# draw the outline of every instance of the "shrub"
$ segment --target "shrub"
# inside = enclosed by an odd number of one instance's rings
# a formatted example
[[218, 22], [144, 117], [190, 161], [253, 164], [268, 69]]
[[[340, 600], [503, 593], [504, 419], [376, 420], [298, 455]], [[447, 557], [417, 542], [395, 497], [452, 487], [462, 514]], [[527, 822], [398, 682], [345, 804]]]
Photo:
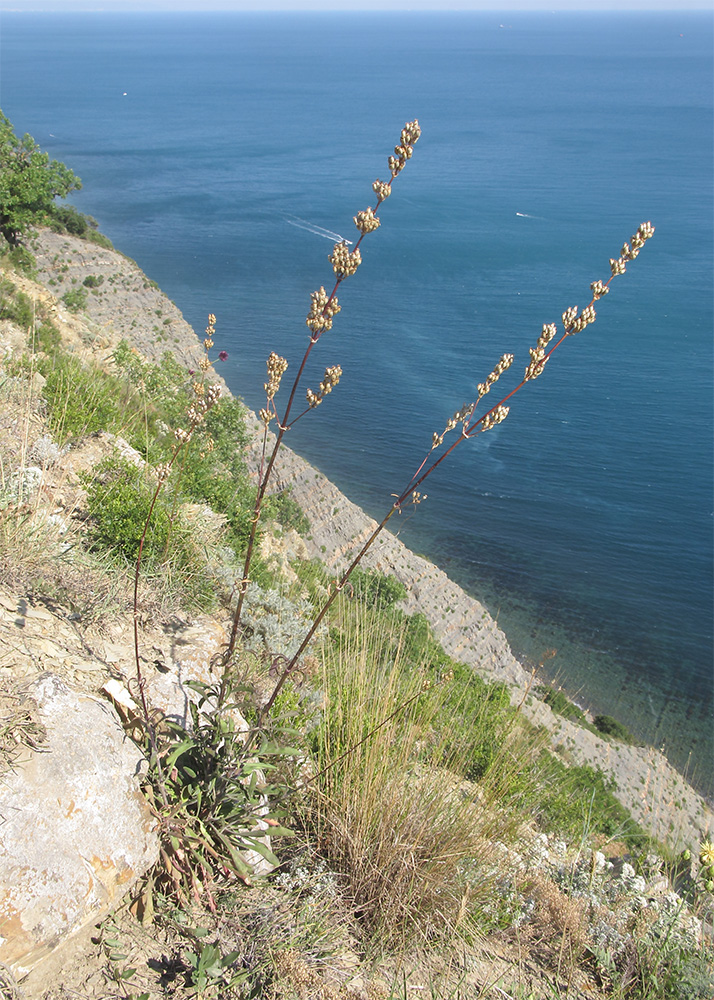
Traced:
[[32, 226], [48, 221], [53, 212], [55, 199], [81, 187], [81, 181], [63, 163], [50, 159], [48, 154], [42, 152], [30, 135], [25, 134], [22, 139], [15, 135], [12, 124], [0, 110], [0, 233], [11, 246], [17, 246]]
[[[116, 457], [101, 462], [85, 480], [89, 513], [92, 520], [91, 535], [95, 543], [120, 554], [129, 562], [135, 563], [153, 495], [152, 483], [147, 482], [139, 468], [126, 460]], [[164, 505], [156, 505], [147, 533], [144, 554], [149, 565], [161, 560], [167, 547], [171, 530], [171, 519]]]
[[175, 515], [169, 504], [170, 499], [161, 494], [152, 508], [156, 484], [148, 469], [142, 469], [122, 458], [115, 457], [104, 460], [90, 474], [83, 477], [86, 490], [88, 511], [91, 519], [90, 534], [93, 546], [103, 549], [131, 564], [136, 562], [145, 525], [146, 529], [141, 558], [147, 570], [171, 577], [179, 599], [205, 609], [215, 606], [216, 594], [197, 535]]
[[53, 231], [60, 233], [68, 233], [75, 236], [81, 237], [85, 236], [89, 227], [89, 221], [87, 217], [73, 206], [69, 205], [55, 205], [48, 223]]
[[0, 259], [8, 266], [30, 278], [36, 277], [36, 259], [32, 253], [24, 246], [13, 246], [6, 242], [4, 238], [0, 235]]
[[78, 359], [61, 353], [53, 361], [51, 366], [40, 367], [46, 380], [41, 393], [47, 402], [50, 427], [62, 443], [74, 437], [103, 430], [111, 430], [118, 426], [122, 420], [121, 400], [115, 383], [98, 370], [85, 367]]
[[553, 711], [562, 716], [576, 722], [587, 725], [587, 719], [583, 711], [576, 705], [560, 690], [550, 686], [543, 686], [538, 692], [543, 701], [551, 707]]
[[86, 309], [88, 300], [85, 288], [79, 288], [68, 291], [62, 296], [62, 300], [71, 312], [76, 313]]
[[593, 720], [593, 725], [596, 730], [603, 734], [621, 742], [632, 744], [636, 742], [634, 737], [624, 725], [612, 717], [607, 715], [596, 715]]
[[357, 598], [370, 606], [383, 610], [406, 598], [407, 592], [405, 585], [392, 576], [382, 574], [376, 571], [366, 571], [356, 568], [351, 577], [351, 582], [354, 589], [354, 593]]
[[55, 325], [48, 321], [42, 321], [31, 336], [31, 343], [30, 345], [33, 350], [41, 351], [49, 355], [55, 354], [61, 349], [62, 343], [61, 334]]
[[110, 250], [114, 249], [112, 241], [105, 234], [93, 229], [88, 229], [84, 237], [86, 241]]
[[35, 319], [35, 311], [32, 301], [27, 294], [17, 289], [12, 282], [3, 278], [0, 282], [0, 319], [8, 319], [23, 329], [28, 331], [32, 326]]
[[283, 527], [287, 529], [294, 529], [299, 535], [306, 535], [310, 529], [310, 523], [300, 505], [292, 496], [289, 490], [284, 490], [270, 498], [267, 515], [275, 520]]
[[645, 833], [634, 821], [629, 813], [614, 795], [616, 784], [601, 771], [588, 765], [568, 766], [553, 756], [549, 750], [544, 750], [537, 763], [538, 781], [544, 791], [534, 809], [535, 816], [542, 829], [559, 834], [567, 840], [580, 840], [595, 836], [624, 841], [634, 850], [639, 850], [647, 840]]

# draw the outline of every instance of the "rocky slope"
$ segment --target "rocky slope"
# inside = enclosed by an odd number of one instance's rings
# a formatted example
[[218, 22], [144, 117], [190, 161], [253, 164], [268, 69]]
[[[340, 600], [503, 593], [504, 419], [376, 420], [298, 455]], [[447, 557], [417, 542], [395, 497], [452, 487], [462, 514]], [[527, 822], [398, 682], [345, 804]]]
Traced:
[[[547, 726], [556, 747], [576, 762], [591, 764], [616, 779], [618, 797], [642, 826], [674, 847], [700, 840], [714, 829], [714, 815], [709, 806], [655, 748], [627, 746], [601, 737], [555, 714], [533, 694], [533, 676], [512, 655], [505, 636], [483, 606], [469, 596], [432, 563], [408, 550], [393, 534], [385, 531], [368, 555], [367, 564], [394, 575], [408, 587], [407, 612], [423, 611], [446, 651], [488, 677], [506, 682], [512, 688], [512, 699], [535, 724]], [[132, 261], [117, 253], [75, 239], [45, 231], [38, 235], [34, 248], [42, 287], [25, 282], [28, 292], [50, 303], [63, 330], [78, 346], [103, 357], [124, 337], [145, 355], [156, 360], [168, 349], [187, 367], [195, 367], [201, 350], [195, 334], [178, 310]], [[277, 465], [278, 481], [289, 486], [310, 520], [311, 530], [306, 542], [309, 555], [320, 559], [336, 571], [346, 565], [347, 558], [369, 535], [376, 524], [316, 469], [286, 448]], [[61, 295], [79, 287], [90, 274], [103, 281], [89, 293], [83, 318], [73, 316], [62, 304]], [[255, 421], [256, 447], [259, 425]]]
[[[0, 386], [0, 485], [17, 487], [14, 469], [23, 470], [20, 488], [32, 494], [31, 514], [19, 525], [17, 558], [3, 567], [0, 595], [0, 734], [6, 708], [16, 706], [16, 683], [40, 685], [55, 698], [58, 713], [70, 696], [108, 722], [108, 737], [123, 739], [119, 721], [105, 699], [108, 680], [120, 698], [136, 693], [130, 588], [114, 574], [97, 574], [90, 564], [60, 558], [82, 535], [85, 503], [81, 476], [121, 442], [106, 433], [91, 435], [67, 451], [60, 451], [47, 435], [39, 374], [29, 380], [6, 378]], [[369, 554], [366, 563], [403, 581], [408, 591], [404, 610], [423, 612], [446, 650], [488, 679], [504, 681], [527, 717], [550, 732], [553, 746], [567, 760], [588, 763], [615, 777], [619, 798], [645, 828], [674, 846], [693, 846], [709, 835], [714, 825], [710, 808], [655, 749], [613, 743], [556, 715], [535, 695], [532, 675], [513, 657], [504, 634], [482, 606], [453, 583], [438, 567], [407, 549], [394, 535], [384, 532]], [[69, 351], [104, 362], [122, 338], [148, 358], [158, 359], [169, 349], [186, 368], [196, 368], [203, 349], [179, 311], [133, 262], [118, 253], [45, 231], [35, 240], [39, 283], [12, 273], [11, 280], [51, 317]], [[82, 943], [78, 922], [56, 925], [50, 918], [58, 912], [49, 896], [49, 919], [36, 921], [24, 945], [16, 933], [0, 940], [0, 994], [13, 987], [3, 979], [3, 961], [18, 971], [32, 956], [52, 952], [22, 984], [25, 996], [57, 1000], [80, 994], [95, 999], [120, 993], [106, 991], [107, 975], [119, 969], [94, 925], [117, 898], [116, 886], [131, 868], [132, 880], [145, 865], [108, 864], [100, 854], [78, 871], [89, 878]], [[187, 708], [183, 678], [209, 680], [212, 656], [226, 641], [227, 613], [186, 616], [157, 603], [157, 595], [148, 589], [141, 594], [140, 651], [151, 705], [180, 719]], [[336, 575], [376, 525], [316, 469], [285, 448], [276, 467], [279, 484], [290, 487], [310, 521], [310, 531], [293, 555], [321, 559]], [[134, 964], [144, 970], [146, 996], [164, 995], [164, 980], [173, 966], [186, 967], [185, 943], [158, 930], [149, 934], [125, 913], [115, 916]], [[85, 732], [60, 739], [71, 753], [63, 792], [51, 767], [55, 802], [71, 826], [66, 833], [37, 799], [43, 837], [24, 836], [28, 845], [59, 836], [64, 854], [79, 824], [72, 753], [82, 750], [90, 774], [95, 760]], [[503, 983], [533, 973], [532, 997], [549, 996], [549, 976], [523, 959], [520, 939], [516, 953], [494, 939], [470, 972], [480, 997], [483, 984], [503, 974]], [[549, 878], [576, 863], [562, 854], [566, 846], [541, 835], [531, 844], [526, 837], [518, 854], [508, 850], [498, 869], [514, 866], [514, 879], [545, 864], [544, 898], [568, 907]], [[25, 741], [32, 751], [0, 789], [0, 813], [13, 807], [13, 788], [22, 788], [28, 802], [27, 768], [49, 763], [60, 750], [56, 733], [52, 754], [42, 752], [41, 729], [51, 703], [41, 697], [27, 715], [27, 732], [38, 734], [38, 748]], [[365, 996], [351, 943], [346, 938], [331, 962], [340, 987], [313, 994], [328, 997]], [[62, 592], [77, 595], [72, 608], [53, 600], [49, 590], [25, 586], [27, 567], [50, 556], [62, 567]], [[253, 903], [272, 928], [283, 918], [284, 902], [274, 888], [262, 887]], [[16, 325], [0, 319], [0, 358], [21, 353], [26, 336]], [[3, 901], [15, 892], [14, 881], [2, 882], [9, 852], [0, 829], [0, 926], [6, 927]], [[600, 854], [579, 858], [585, 881], [592, 880], [596, 857], [607, 881], [621, 876]], [[67, 308], [61, 296], [86, 287], [86, 305], [76, 315]], [[223, 915], [217, 918], [222, 943], [246, 936]], [[256, 468], [260, 427], [253, 417], [254, 436], [246, 457]], [[131, 786], [131, 760], [124, 774], [109, 775], [110, 787]], [[655, 871], [656, 898], [669, 899], [669, 880]], [[2, 952], [20, 941], [24, 956]], [[23, 875], [31, 890], [39, 880]], [[7, 552], [14, 552], [6, 537], [0, 536]], [[107, 855], [117, 846], [109, 835]], [[76, 854], [82, 860], [88, 851], [80, 846]], [[289, 974], [309, 975], [303, 966]], [[141, 857], [151, 854], [140, 842]], [[495, 987], [493, 995], [511, 996]], [[110, 762], [123, 754], [110, 752]]]

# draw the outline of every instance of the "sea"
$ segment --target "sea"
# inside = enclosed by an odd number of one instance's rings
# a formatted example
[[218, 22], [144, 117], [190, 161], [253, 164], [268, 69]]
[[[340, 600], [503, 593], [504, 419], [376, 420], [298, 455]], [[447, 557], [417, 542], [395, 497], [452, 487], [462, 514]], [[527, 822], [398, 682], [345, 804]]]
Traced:
[[714, 795], [712, 519], [713, 443], [713, 23], [710, 12], [493, 12], [473, 13], [2, 13], [0, 23], [0, 105], [19, 133], [27, 132], [83, 179], [71, 200], [157, 282], [201, 335], [210, 312], [217, 316], [216, 348], [230, 355], [220, 370], [233, 390], [255, 409], [265, 404], [266, 356], [276, 350], [296, 372], [309, 338], [305, 321], [312, 291], [332, 281], [328, 255], [336, 238], [358, 239], [352, 216], [374, 203], [372, 182], [389, 178], [387, 161], [406, 121], [418, 118], [423, 133], [379, 214], [381, 227], [362, 241], [362, 266], [338, 291], [342, 310], [312, 351], [304, 385], [316, 389], [326, 366], [339, 364], [345, 374], [336, 390], [289, 431], [287, 442], [374, 517], [380, 519], [419, 465], [450, 416], [471, 400], [503, 352], [517, 357], [500, 384], [506, 393], [517, 384], [544, 323], [558, 323], [567, 307], [588, 305], [592, 280], [609, 278], [609, 263], [644, 220], [657, 232], [597, 306], [597, 322], [560, 345], [540, 378], [516, 393], [505, 422], [457, 448], [422, 488], [428, 498], [391, 521], [406, 545], [427, 556], [491, 610], [518, 656], [588, 709], [620, 719], [637, 737], [657, 745], [704, 794]]

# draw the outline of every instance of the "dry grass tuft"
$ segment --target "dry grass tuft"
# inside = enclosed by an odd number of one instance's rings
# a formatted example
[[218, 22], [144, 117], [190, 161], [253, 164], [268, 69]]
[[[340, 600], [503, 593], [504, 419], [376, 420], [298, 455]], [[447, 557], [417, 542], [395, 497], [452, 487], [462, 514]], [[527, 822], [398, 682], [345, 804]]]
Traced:
[[383, 621], [362, 605], [362, 610], [344, 612], [353, 618], [343, 637], [337, 662], [324, 664], [322, 687], [326, 707], [317, 734], [317, 770], [328, 768], [307, 784], [304, 820], [332, 868], [341, 874], [353, 912], [377, 949], [427, 947], [454, 939], [473, 940], [476, 934], [474, 917], [493, 880], [492, 838], [509, 839], [514, 829], [511, 815], [498, 802], [507, 798], [505, 786], [520, 737], [514, 729], [500, 733], [503, 744], [483, 786], [459, 778], [469, 764], [454, 757], [459, 741], [444, 722], [450, 679], [431, 685], [425, 682], [426, 669], [403, 660], [398, 633], [385, 641]]

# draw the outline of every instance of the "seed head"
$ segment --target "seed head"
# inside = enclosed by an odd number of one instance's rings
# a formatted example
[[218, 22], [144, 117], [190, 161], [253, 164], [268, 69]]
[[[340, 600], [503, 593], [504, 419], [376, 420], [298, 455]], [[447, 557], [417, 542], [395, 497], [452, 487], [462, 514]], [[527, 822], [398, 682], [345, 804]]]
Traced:
[[315, 335], [320, 335], [323, 331], [332, 329], [332, 317], [341, 310], [336, 297], [328, 298], [325, 288], [321, 286], [319, 290], [311, 293], [311, 308], [305, 322]]
[[475, 403], [464, 404], [460, 410], [456, 411], [453, 415], [446, 423], [444, 430], [441, 434], [433, 433], [431, 450], [433, 450], [441, 445], [446, 434], [455, 428], [460, 423], [465, 424], [471, 416], [475, 407]]
[[380, 224], [379, 218], [375, 216], [371, 207], [369, 207], [365, 210], [357, 213], [354, 219], [355, 225], [360, 232], [365, 235], [377, 229]]
[[212, 406], [221, 398], [222, 390], [221, 386], [217, 384], [208, 385], [206, 392], [206, 398], [209, 408]]
[[555, 336], [557, 332], [556, 324], [543, 324], [541, 335], [540, 335], [537, 342], [537, 346], [544, 348]]
[[194, 401], [188, 409], [187, 414], [192, 430], [204, 421], [208, 406], [205, 399], [199, 398]]
[[350, 254], [347, 243], [341, 242], [335, 245], [332, 256], [328, 257], [333, 267], [333, 269], [338, 278], [342, 279], [354, 275], [361, 262], [361, 255], [358, 247]]
[[540, 344], [539, 338], [538, 347], [529, 349], [531, 360], [524, 373], [524, 381], [528, 381], [537, 378], [543, 371], [547, 360], [544, 349]]
[[714, 842], [706, 840], [701, 845], [699, 855], [700, 862], [703, 866], [708, 867], [714, 864]]
[[621, 250], [621, 258], [627, 261], [635, 260], [639, 253], [639, 247], [630, 246], [630, 243], [625, 242]]
[[609, 287], [599, 280], [598, 280], [591, 283], [590, 287], [594, 299], [597, 300], [605, 295], [609, 292]]
[[323, 396], [329, 394], [335, 386], [339, 383], [342, 373], [342, 368], [338, 365], [325, 368], [324, 380], [320, 384], [320, 391]]
[[390, 155], [388, 158], [388, 166], [393, 178], [401, 171], [406, 164], [406, 160], [395, 157]]
[[334, 387], [338, 384], [342, 374], [341, 366], [330, 366], [325, 369], [324, 377], [320, 384], [318, 394], [311, 389], [307, 389], [306, 396], [308, 404], [311, 409], [319, 405], [324, 397], [331, 392]]
[[272, 351], [267, 360], [268, 381], [263, 385], [268, 399], [272, 400], [279, 388], [282, 377], [288, 366], [287, 360]]
[[562, 324], [567, 332], [576, 319], [578, 314], [578, 307], [574, 306], [567, 309], [562, 315]]
[[611, 272], [612, 276], [616, 276], [624, 274], [626, 270], [626, 262], [623, 258], [617, 259], [619, 260], [610, 259], [610, 264]]
[[157, 465], [154, 471], [159, 483], [165, 482], [168, 478], [171, 471], [171, 464], [167, 462]]
[[485, 382], [478, 385], [477, 388], [479, 399], [488, 392], [491, 386], [497, 382], [500, 377], [511, 365], [514, 359], [514, 355], [510, 354], [504, 354], [499, 361], [492, 372], [488, 376]]
[[495, 409], [489, 412], [484, 418], [481, 425], [483, 431], [489, 430], [497, 424], [505, 420], [509, 412], [509, 408], [499, 404]]
[[588, 305], [581, 314], [574, 319], [566, 329], [566, 334], [571, 335], [581, 331], [588, 325], [595, 321], [596, 315], [593, 305]]
[[400, 139], [403, 145], [409, 144], [414, 145], [421, 135], [421, 131], [418, 120], [416, 119], [410, 122], [407, 122], [402, 130]]
[[378, 179], [373, 183], [372, 187], [378, 199], [378, 203], [380, 203], [390, 196], [391, 192], [391, 186], [389, 183], [383, 182]]
[[178, 442], [182, 444], [187, 443], [191, 440], [192, 434], [188, 431], [182, 428], [175, 428], [174, 434]]

